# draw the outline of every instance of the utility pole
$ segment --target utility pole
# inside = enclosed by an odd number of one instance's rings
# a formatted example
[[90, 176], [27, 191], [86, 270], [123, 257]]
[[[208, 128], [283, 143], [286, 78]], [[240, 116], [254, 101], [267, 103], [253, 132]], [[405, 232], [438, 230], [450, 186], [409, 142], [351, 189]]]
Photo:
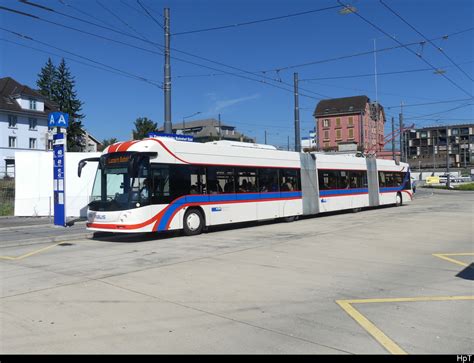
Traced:
[[164, 54], [165, 58], [164, 73], [164, 119], [164, 132], [169, 134], [172, 133], [171, 110], [171, 77], [170, 54], [170, 8], [164, 8], [164, 25], [165, 45]]
[[301, 152], [300, 135], [300, 127], [299, 108], [299, 104], [298, 83], [298, 73], [294, 73], [294, 99], [295, 103], [294, 108], [294, 113], [295, 141], [295, 151], [297, 152]]
[[403, 132], [404, 134], [403, 125], [403, 115], [401, 112], [399, 115], [399, 124], [400, 132], [399, 136], [400, 150], [400, 162], [404, 161], [403, 160], [403, 152], [404, 148], [403, 143]]
[[395, 128], [394, 123], [394, 119], [393, 115], [391, 119], [392, 135], [392, 159], [395, 160], [396, 160], [395, 153]]
[[433, 133], [432, 141], [433, 143], [433, 177], [435, 174], [436, 165], [435, 158], [435, 153], [436, 149], [435, 142], [434, 130], [432, 131]]
[[287, 149], [289, 152], [290, 148], [290, 137], [288, 134], [287, 139]]
[[219, 134], [219, 140], [223, 139], [222, 138], [221, 127], [221, 115], [219, 112], [218, 116], [218, 120]]
[[267, 144], [267, 132], [268, 131], [264, 130], [264, 143]]
[[446, 185], [449, 190], [450, 187], [450, 177], [449, 152], [449, 139], [448, 126], [446, 126], [446, 168], [447, 180]]

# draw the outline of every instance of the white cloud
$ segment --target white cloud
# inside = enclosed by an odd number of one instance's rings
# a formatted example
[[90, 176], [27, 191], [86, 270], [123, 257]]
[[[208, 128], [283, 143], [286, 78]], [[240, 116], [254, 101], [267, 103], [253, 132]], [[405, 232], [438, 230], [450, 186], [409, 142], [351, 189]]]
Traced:
[[214, 105], [211, 107], [207, 113], [213, 115], [231, 106], [244, 102], [251, 100], [258, 99], [260, 96], [260, 94], [256, 94], [252, 95], [238, 98], [223, 100], [216, 101]]

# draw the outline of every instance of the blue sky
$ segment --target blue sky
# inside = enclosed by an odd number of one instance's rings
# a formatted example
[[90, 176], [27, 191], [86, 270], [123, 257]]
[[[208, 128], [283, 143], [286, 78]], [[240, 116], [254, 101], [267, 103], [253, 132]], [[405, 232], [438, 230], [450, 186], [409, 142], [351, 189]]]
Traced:
[[[202, 113], [186, 120], [221, 116], [224, 123], [235, 125], [241, 131], [263, 143], [265, 129], [269, 144], [286, 145], [288, 136], [293, 144], [293, 73], [298, 72], [300, 80], [301, 134], [306, 136], [314, 126], [313, 111], [320, 98], [344, 97], [364, 94], [376, 99], [374, 69], [374, 38], [377, 50], [400, 45], [353, 13], [342, 16], [337, 8], [324, 11], [232, 28], [171, 36], [172, 56], [180, 59], [172, 59], [172, 122], [181, 123], [183, 118], [198, 112]], [[79, 98], [84, 102], [85, 127], [99, 139], [115, 137], [121, 140], [130, 138], [135, 118], [147, 116], [162, 126], [164, 116], [163, 91], [152, 84], [88, 66], [83, 63], [98, 65], [64, 52], [68, 51], [89, 59], [161, 84], [164, 60], [160, 49], [148, 43], [12, 0], [0, 0], [0, 5], [38, 16], [46, 22], [0, 10], [0, 27], [32, 37], [35, 41], [22, 39], [0, 29], [0, 77], [10, 76], [24, 84], [35, 87], [37, 76], [49, 55], [57, 65], [63, 55], [76, 79]], [[392, 115], [398, 118], [399, 106], [403, 101], [406, 124], [420, 126], [473, 122], [472, 100], [474, 3], [470, 0], [383, 0], [387, 5], [429, 39], [450, 36], [433, 41], [448, 57], [427, 42], [419, 44], [424, 39], [377, 0], [354, 0], [350, 3], [360, 15], [377, 25], [403, 44], [418, 43], [409, 47], [415, 54], [402, 47], [377, 53], [377, 99], [385, 107], [388, 121]], [[281, 16], [339, 5], [337, 0], [273, 0], [179, 1], [139, 0], [161, 24], [164, 6], [171, 9], [171, 33], [177, 33]], [[137, 0], [30, 0], [60, 12], [163, 44], [163, 30], [141, 8]], [[57, 26], [55, 22], [149, 50], [142, 50]], [[424, 60], [436, 68], [442, 68], [449, 80], [431, 70]], [[369, 54], [331, 61], [326, 60], [364, 52]], [[454, 102], [411, 106], [415, 104], [459, 100]], [[333, 78], [365, 74], [372, 76], [344, 78]], [[413, 71], [408, 73], [383, 74], [383, 72]], [[10, 42], [21, 44], [44, 51], [30, 49]], [[221, 71], [240, 74], [234, 77]], [[199, 64], [210, 68], [195, 65], [181, 60]], [[221, 64], [210, 63], [203, 57]], [[62, 49], [51, 49], [46, 44]], [[451, 61], [461, 67], [462, 73]]]

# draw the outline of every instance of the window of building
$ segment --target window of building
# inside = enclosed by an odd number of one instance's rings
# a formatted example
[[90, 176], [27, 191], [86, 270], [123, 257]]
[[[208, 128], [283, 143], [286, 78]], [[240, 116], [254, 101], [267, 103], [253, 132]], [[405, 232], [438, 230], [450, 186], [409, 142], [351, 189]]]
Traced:
[[37, 109], [36, 100], [32, 99], [30, 99], [29, 102], [29, 109], [31, 110], [35, 110]]
[[324, 140], [329, 140], [329, 131], [327, 130], [325, 131], [324, 132]]
[[325, 142], [324, 144], [324, 148], [327, 148], [325, 149], [329, 148], [329, 142]]
[[15, 148], [16, 146], [16, 137], [9, 136], [9, 147], [11, 148]]
[[336, 127], [340, 128], [341, 126], [341, 119], [340, 118], [336, 118]]
[[323, 122], [323, 127], [326, 128], [330, 127], [330, 119], [324, 119]]
[[36, 149], [37, 145], [37, 139], [35, 138], [30, 138], [29, 141], [29, 148], [32, 149]]
[[336, 140], [341, 140], [342, 138], [342, 133], [341, 129], [337, 129], [339, 130], [336, 130]]
[[8, 115], [8, 127], [11, 128], [16, 128], [17, 126], [17, 116], [12, 115]]
[[29, 130], [36, 130], [37, 128], [37, 119], [35, 118], [29, 118]]
[[353, 116], [350, 116], [348, 119], [348, 126], [352, 126], [354, 125]]
[[459, 129], [457, 129], [453, 128], [452, 130], [451, 128], [451, 135], [459, 135]]
[[354, 139], [354, 129], [348, 129], [348, 139]]

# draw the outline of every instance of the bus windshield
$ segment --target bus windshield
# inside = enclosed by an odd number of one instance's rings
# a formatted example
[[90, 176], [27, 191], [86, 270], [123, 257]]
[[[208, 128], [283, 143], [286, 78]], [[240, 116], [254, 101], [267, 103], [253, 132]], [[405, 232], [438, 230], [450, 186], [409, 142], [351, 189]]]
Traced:
[[131, 157], [130, 153], [117, 153], [109, 155], [105, 155], [101, 161], [98, 168], [95, 179], [89, 209], [95, 211], [114, 211], [130, 209], [141, 207], [149, 204], [149, 158], [143, 157], [135, 164], [133, 170], [130, 169]]

